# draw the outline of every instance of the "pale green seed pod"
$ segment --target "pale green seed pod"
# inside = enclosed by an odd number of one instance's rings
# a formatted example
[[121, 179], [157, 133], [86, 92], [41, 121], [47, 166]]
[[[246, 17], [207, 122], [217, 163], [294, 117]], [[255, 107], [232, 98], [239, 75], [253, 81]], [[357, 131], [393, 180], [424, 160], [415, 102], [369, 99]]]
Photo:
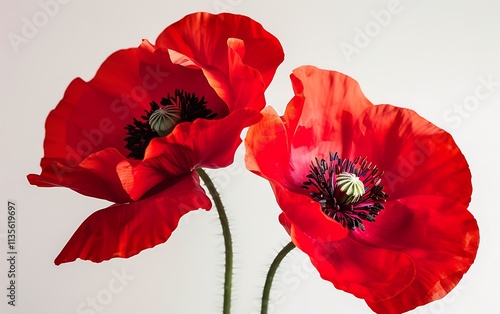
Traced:
[[356, 202], [363, 196], [365, 192], [365, 188], [363, 182], [354, 174], [345, 172], [337, 175], [336, 181], [336, 185], [345, 195], [345, 199], [346, 203], [351, 203]]
[[160, 136], [165, 136], [172, 132], [174, 128], [180, 120], [181, 110], [177, 107], [173, 105], [167, 105], [169, 106], [161, 107], [152, 113], [149, 119], [149, 124], [152, 129]]

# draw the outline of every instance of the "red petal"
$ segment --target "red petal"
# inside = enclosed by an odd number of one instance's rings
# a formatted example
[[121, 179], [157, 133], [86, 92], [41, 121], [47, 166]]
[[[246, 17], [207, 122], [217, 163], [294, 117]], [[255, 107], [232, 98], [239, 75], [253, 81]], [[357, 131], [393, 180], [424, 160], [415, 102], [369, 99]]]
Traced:
[[153, 196], [128, 204], [114, 205], [96, 212], [87, 218], [76, 231], [56, 259], [54, 264], [58, 265], [62, 263], [74, 261], [78, 258], [95, 262], [100, 262], [116, 257], [126, 258], [137, 254], [142, 250], [153, 247], [166, 241], [176, 228], [181, 217], [188, 212], [199, 208], [210, 209], [211, 205], [210, 201], [199, 184], [199, 178], [194, 172], [191, 176], [187, 176], [179, 180], [176, 184]]
[[[261, 118], [261, 114], [253, 110], [246, 110], [242, 109], [234, 112], [222, 119], [214, 120], [198, 119], [191, 123], [182, 123], [176, 126], [173, 132], [165, 137], [153, 139], [146, 151], [145, 157], [138, 169], [142, 172], [142, 167], [147, 167], [173, 176], [192, 171], [197, 168], [216, 168], [225, 167], [231, 164], [234, 159], [234, 154], [241, 141], [240, 134], [243, 128], [255, 123]], [[136, 177], [137, 181], [142, 178]]]
[[243, 56], [238, 53], [244, 53], [245, 48], [245, 44], [243, 41], [235, 39], [229, 39], [228, 45], [229, 78], [233, 95], [233, 102], [225, 101], [228, 103], [231, 110], [236, 110], [242, 108], [249, 108], [259, 111], [264, 108], [265, 102], [264, 93], [267, 87], [262, 80], [262, 76], [260, 72], [244, 63]]
[[291, 78], [296, 97], [303, 98], [304, 103], [300, 118], [296, 124], [287, 127], [295, 131], [292, 146], [296, 148], [303, 146], [311, 149], [317, 146], [319, 142], [326, 141], [333, 142], [338, 148], [338, 153], [342, 155], [343, 151], [348, 151], [352, 142], [352, 129], [357, 119], [364, 110], [372, 106], [371, 102], [366, 98], [355, 80], [339, 72], [327, 71], [310, 66], [303, 66], [294, 70]]
[[28, 175], [28, 179], [31, 184], [43, 187], [53, 187], [57, 186], [70, 188], [79, 193], [89, 196], [104, 199], [118, 203], [124, 203], [130, 201], [130, 197], [128, 196], [123, 183], [128, 180], [132, 175], [131, 167], [127, 160], [115, 148], [109, 148], [88, 156], [80, 163], [76, 166], [70, 166], [57, 162], [53, 162], [45, 166], [40, 175], [32, 174]]
[[245, 64], [257, 70], [261, 75], [264, 86], [267, 87], [270, 83], [278, 66], [284, 59], [283, 50], [278, 40], [263, 28], [260, 24], [245, 16], [226, 13], [215, 15], [199, 12], [187, 16], [166, 28], [158, 37], [156, 43], [160, 47], [175, 50], [198, 64], [204, 69], [210, 72], [221, 72], [228, 78], [228, 40], [235, 38], [243, 41], [245, 46], [244, 52], [238, 49], [235, 51], [240, 54]]
[[285, 229], [289, 235], [290, 234], [291, 234], [292, 223], [291, 222], [287, 217], [285, 213], [282, 212], [278, 217], [279, 221]]
[[370, 108], [362, 115], [353, 135], [353, 139], [355, 148], [350, 155], [340, 157], [353, 158], [359, 156], [365, 156], [385, 172], [382, 183], [391, 200], [414, 195], [439, 195], [462, 202], [466, 206], [470, 201], [470, 197], [472, 192], [471, 175], [466, 159], [449, 134], [421, 117], [412, 110], [395, 107], [388, 105], [379, 105]]
[[475, 258], [479, 243], [479, 232], [477, 224], [473, 216], [467, 211], [467, 207], [457, 201], [437, 196], [414, 196], [387, 203], [385, 208], [377, 218], [376, 222], [366, 226], [366, 232], [356, 232], [353, 237], [358, 241], [370, 246], [399, 251], [410, 256], [415, 265], [416, 273], [415, 279], [410, 286], [393, 298], [376, 303], [369, 301], [369, 306], [378, 313], [402, 313], [424, 304], [443, 297], [454, 288], [464, 274], [471, 266]]
[[286, 134], [285, 124], [277, 114], [272, 107], [267, 107], [262, 111], [263, 117], [260, 122], [250, 127], [245, 138], [246, 152], [245, 161], [247, 169], [265, 178], [288, 188], [295, 187], [295, 185], [291, 184], [289, 162], [290, 158], [289, 154], [288, 141]]
[[336, 288], [343, 290], [363, 299], [377, 301], [392, 297], [409, 286], [415, 276], [415, 268], [412, 260], [407, 254], [382, 248], [376, 248], [360, 243], [348, 236], [340, 241], [321, 242], [316, 238], [300, 232], [297, 228], [296, 232], [298, 241], [296, 245], [309, 256], [313, 264], [319, 272], [322, 278], [333, 283]]
[[279, 205], [286, 216], [280, 218], [280, 221], [289, 232], [295, 245], [302, 249], [312, 238], [315, 243], [337, 241], [345, 238], [348, 234], [348, 229], [344, 228], [341, 224], [323, 214], [319, 203], [313, 200], [305, 193], [305, 195], [292, 192], [276, 184], [271, 184]]

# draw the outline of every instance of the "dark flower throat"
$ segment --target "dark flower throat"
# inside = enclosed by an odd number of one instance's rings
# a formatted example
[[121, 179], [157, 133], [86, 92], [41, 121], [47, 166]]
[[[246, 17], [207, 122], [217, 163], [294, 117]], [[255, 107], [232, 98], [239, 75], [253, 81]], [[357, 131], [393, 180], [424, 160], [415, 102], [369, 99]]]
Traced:
[[168, 120], [169, 134], [176, 125], [182, 122], [192, 122], [199, 118], [212, 120], [218, 114], [214, 112], [206, 107], [207, 103], [202, 96], [201, 100], [193, 93], [188, 93], [182, 90], [176, 89], [173, 97], [169, 94], [160, 100], [160, 105], [153, 101], [150, 103], [151, 111], [144, 110], [146, 114], [140, 117], [143, 120], [133, 119], [133, 123], [125, 127], [127, 136], [124, 140], [127, 142], [125, 146], [130, 152], [127, 157], [140, 160], [144, 158], [145, 151], [151, 140], [156, 137], [162, 136], [150, 126], [150, 117], [159, 111], [166, 112], [171, 112], [175, 117], [174, 121]]
[[366, 157], [362, 159], [358, 156], [354, 161], [339, 158], [336, 153], [334, 154], [330, 153], [329, 163], [324, 159], [318, 160], [317, 158], [310, 164], [310, 171], [307, 176], [307, 181], [303, 183], [302, 189], [310, 190], [310, 195], [312, 199], [320, 203], [322, 211], [324, 214], [342, 224], [342, 226], [355, 231], [357, 227], [364, 232], [365, 228], [363, 221], [375, 222], [375, 218], [384, 207], [381, 203], [385, 202], [388, 196], [383, 190], [383, 185], [380, 184], [383, 173], [376, 167], [366, 161]]

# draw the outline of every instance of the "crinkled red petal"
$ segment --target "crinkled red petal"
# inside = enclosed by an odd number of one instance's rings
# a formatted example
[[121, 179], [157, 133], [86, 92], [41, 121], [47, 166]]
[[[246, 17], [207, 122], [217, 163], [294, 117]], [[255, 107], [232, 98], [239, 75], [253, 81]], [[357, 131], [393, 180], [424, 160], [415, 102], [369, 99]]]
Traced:
[[413, 111], [388, 105], [379, 105], [370, 108], [363, 113], [353, 133], [353, 143], [354, 148], [349, 156], [341, 156], [353, 158], [359, 156], [365, 157], [385, 172], [382, 182], [391, 200], [414, 195], [438, 195], [459, 201], [465, 205], [469, 204], [472, 191], [471, 174], [467, 161], [454, 141], [450, 134], [432, 124]]
[[300, 119], [295, 119], [295, 124], [286, 127], [293, 130], [292, 146], [296, 148], [304, 146], [311, 150], [323, 141], [335, 142], [339, 149], [339, 154], [349, 150], [352, 140], [352, 130], [358, 118], [364, 110], [373, 106], [371, 102], [366, 98], [355, 80], [339, 72], [321, 70], [312, 66], [303, 66], [294, 70], [291, 76], [296, 98], [303, 98], [303, 107], [301, 111]]
[[[384, 300], [395, 296], [411, 284], [415, 277], [416, 269], [412, 259], [406, 253], [365, 245], [348, 236], [339, 241], [326, 242], [320, 241], [315, 237], [311, 237], [307, 234], [301, 234], [295, 237], [298, 241], [297, 246], [307, 254], [323, 279], [332, 282], [337, 289], [343, 290], [365, 300]], [[295, 233], [299, 234], [298, 228]]]
[[304, 244], [300, 242], [303, 236], [313, 240], [317, 243], [335, 241], [345, 238], [348, 234], [348, 230], [336, 221], [323, 214], [319, 204], [313, 200], [307, 195], [295, 193], [288, 190], [277, 184], [271, 184], [278, 203], [283, 212], [286, 216], [280, 218], [280, 221], [290, 234], [295, 245], [301, 249]]
[[250, 127], [246, 135], [245, 142], [246, 150], [245, 161], [247, 169], [271, 181], [289, 188], [294, 187], [290, 182], [290, 166], [289, 145], [287, 137], [285, 124], [272, 107], [267, 107], [262, 112], [263, 117], [260, 122]]
[[[215, 15], [203, 12], [198, 12], [187, 16], [166, 28], [158, 37], [156, 43], [160, 47], [173, 50], [183, 55], [197, 63], [204, 69], [211, 72], [219, 72], [229, 78], [228, 57], [228, 46], [235, 50], [245, 64], [259, 72], [265, 88], [269, 85], [279, 64], [284, 60], [283, 50], [277, 38], [265, 30], [262, 25], [245, 16], [226, 13]], [[233, 39], [241, 40], [244, 44], [245, 49], [238, 49], [234, 44]]]
[[28, 179], [31, 184], [43, 187], [66, 187], [84, 195], [104, 199], [118, 203], [122, 203], [129, 202], [131, 199], [126, 190], [124, 183], [132, 177], [132, 172], [130, 163], [115, 148], [109, 148], [88, 156], [76, 166], [68, 166], [67, 163], [54, 161], [43, 168], [41, 175], [32, 174], [28, 175]]
[[479, 246], [479, 232], [477, 222], [467, 209], [465, 205], [458, 201], [439, 196], [425, 195], [416, 195], [388, 202], [383, 210], [374, 223], [367, 225], [365, 232], [352, 233], [352, 238], [368, 246], [401, 252], [408, 255], [415, 265], [416, 275], [411, 285], [392, 298], [378, 302], [373, 299], [367, 299], [368, 304], [379, 313], [395, 314], [408, 311], [416, 307], [441, 298], [454, 288], [473, 263]]
[[183, 177], [174, 185], [150, 197], [126, 204], [117, 204], [98, 211], [88, 217], [77, 230], [57, 257], [55, 261], [57, 265], [79, 259], [101, 262], [116, 257], [126, 258], [135, 255], [144, 250], [165, 242], [176, 228], [181, 217], [190, 211], [200, 208], [211, 209], [211, 203], [199, 183], [199, 178], [195, 172], [191, 175]]

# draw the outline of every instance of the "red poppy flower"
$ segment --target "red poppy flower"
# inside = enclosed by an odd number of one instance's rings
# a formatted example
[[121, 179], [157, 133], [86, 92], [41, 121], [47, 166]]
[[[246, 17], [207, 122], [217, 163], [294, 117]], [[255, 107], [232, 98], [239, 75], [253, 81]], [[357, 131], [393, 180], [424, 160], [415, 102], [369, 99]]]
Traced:
[[283, 57], [281, 45], [277, 39], [248, 17], [229, 14], [196, 13], [189, 15], [165, 29], [154, 44], [144, 40], [139, 47], [117, 51], [105, 60], [92, 80], [86, 82], [78, 77], [69, 85], [62, 100], [47, 118], [43, 157], [41, 161], [41, 175], [30, 174], [27, 179], [32, 184], [44, 187], [64, 186], [85, 195], [108, 200], [116, 204], [91, 214], [81, 225], [56, 259], [55, 264], [73, 261], [78, 258], [99, 262], [115, 257], [129, 257], [167, 240], [183, 215], [198, 208], [211, 209], [211, 203], [200, 184], [196, 169], [225, 167], [233, 162], [234, 152], [241, 142], [240, 135], [242, 129], [258, 121], [261, 117], [259, 111], [265, 106], [264, 93]]
[[264, 119], [249, 129], [245, 142], [247, 149], [246, 162], [248, 169], [270, 181], [281, 210], [280, 221], [291, 236], [293, 243], [308, 255], [322, 277], [341, 289], [365, 300], [371, 309], [378, 313], [401, 313], [440, 298], [453, 289], [474, 261], [479, 243], [479, 233], [477, 223], [467, 209], [472, 191], [471, 176], [467, 162], [450, 135], [410, 110], [387, 105], [373, 105], [362, 93], [356, 81], [340, 73], [304, 66], [295, 70], [291, 76], [295, 96], [288, 105], [284, 115], [280, 118], [270, 106], [263, 110]]

